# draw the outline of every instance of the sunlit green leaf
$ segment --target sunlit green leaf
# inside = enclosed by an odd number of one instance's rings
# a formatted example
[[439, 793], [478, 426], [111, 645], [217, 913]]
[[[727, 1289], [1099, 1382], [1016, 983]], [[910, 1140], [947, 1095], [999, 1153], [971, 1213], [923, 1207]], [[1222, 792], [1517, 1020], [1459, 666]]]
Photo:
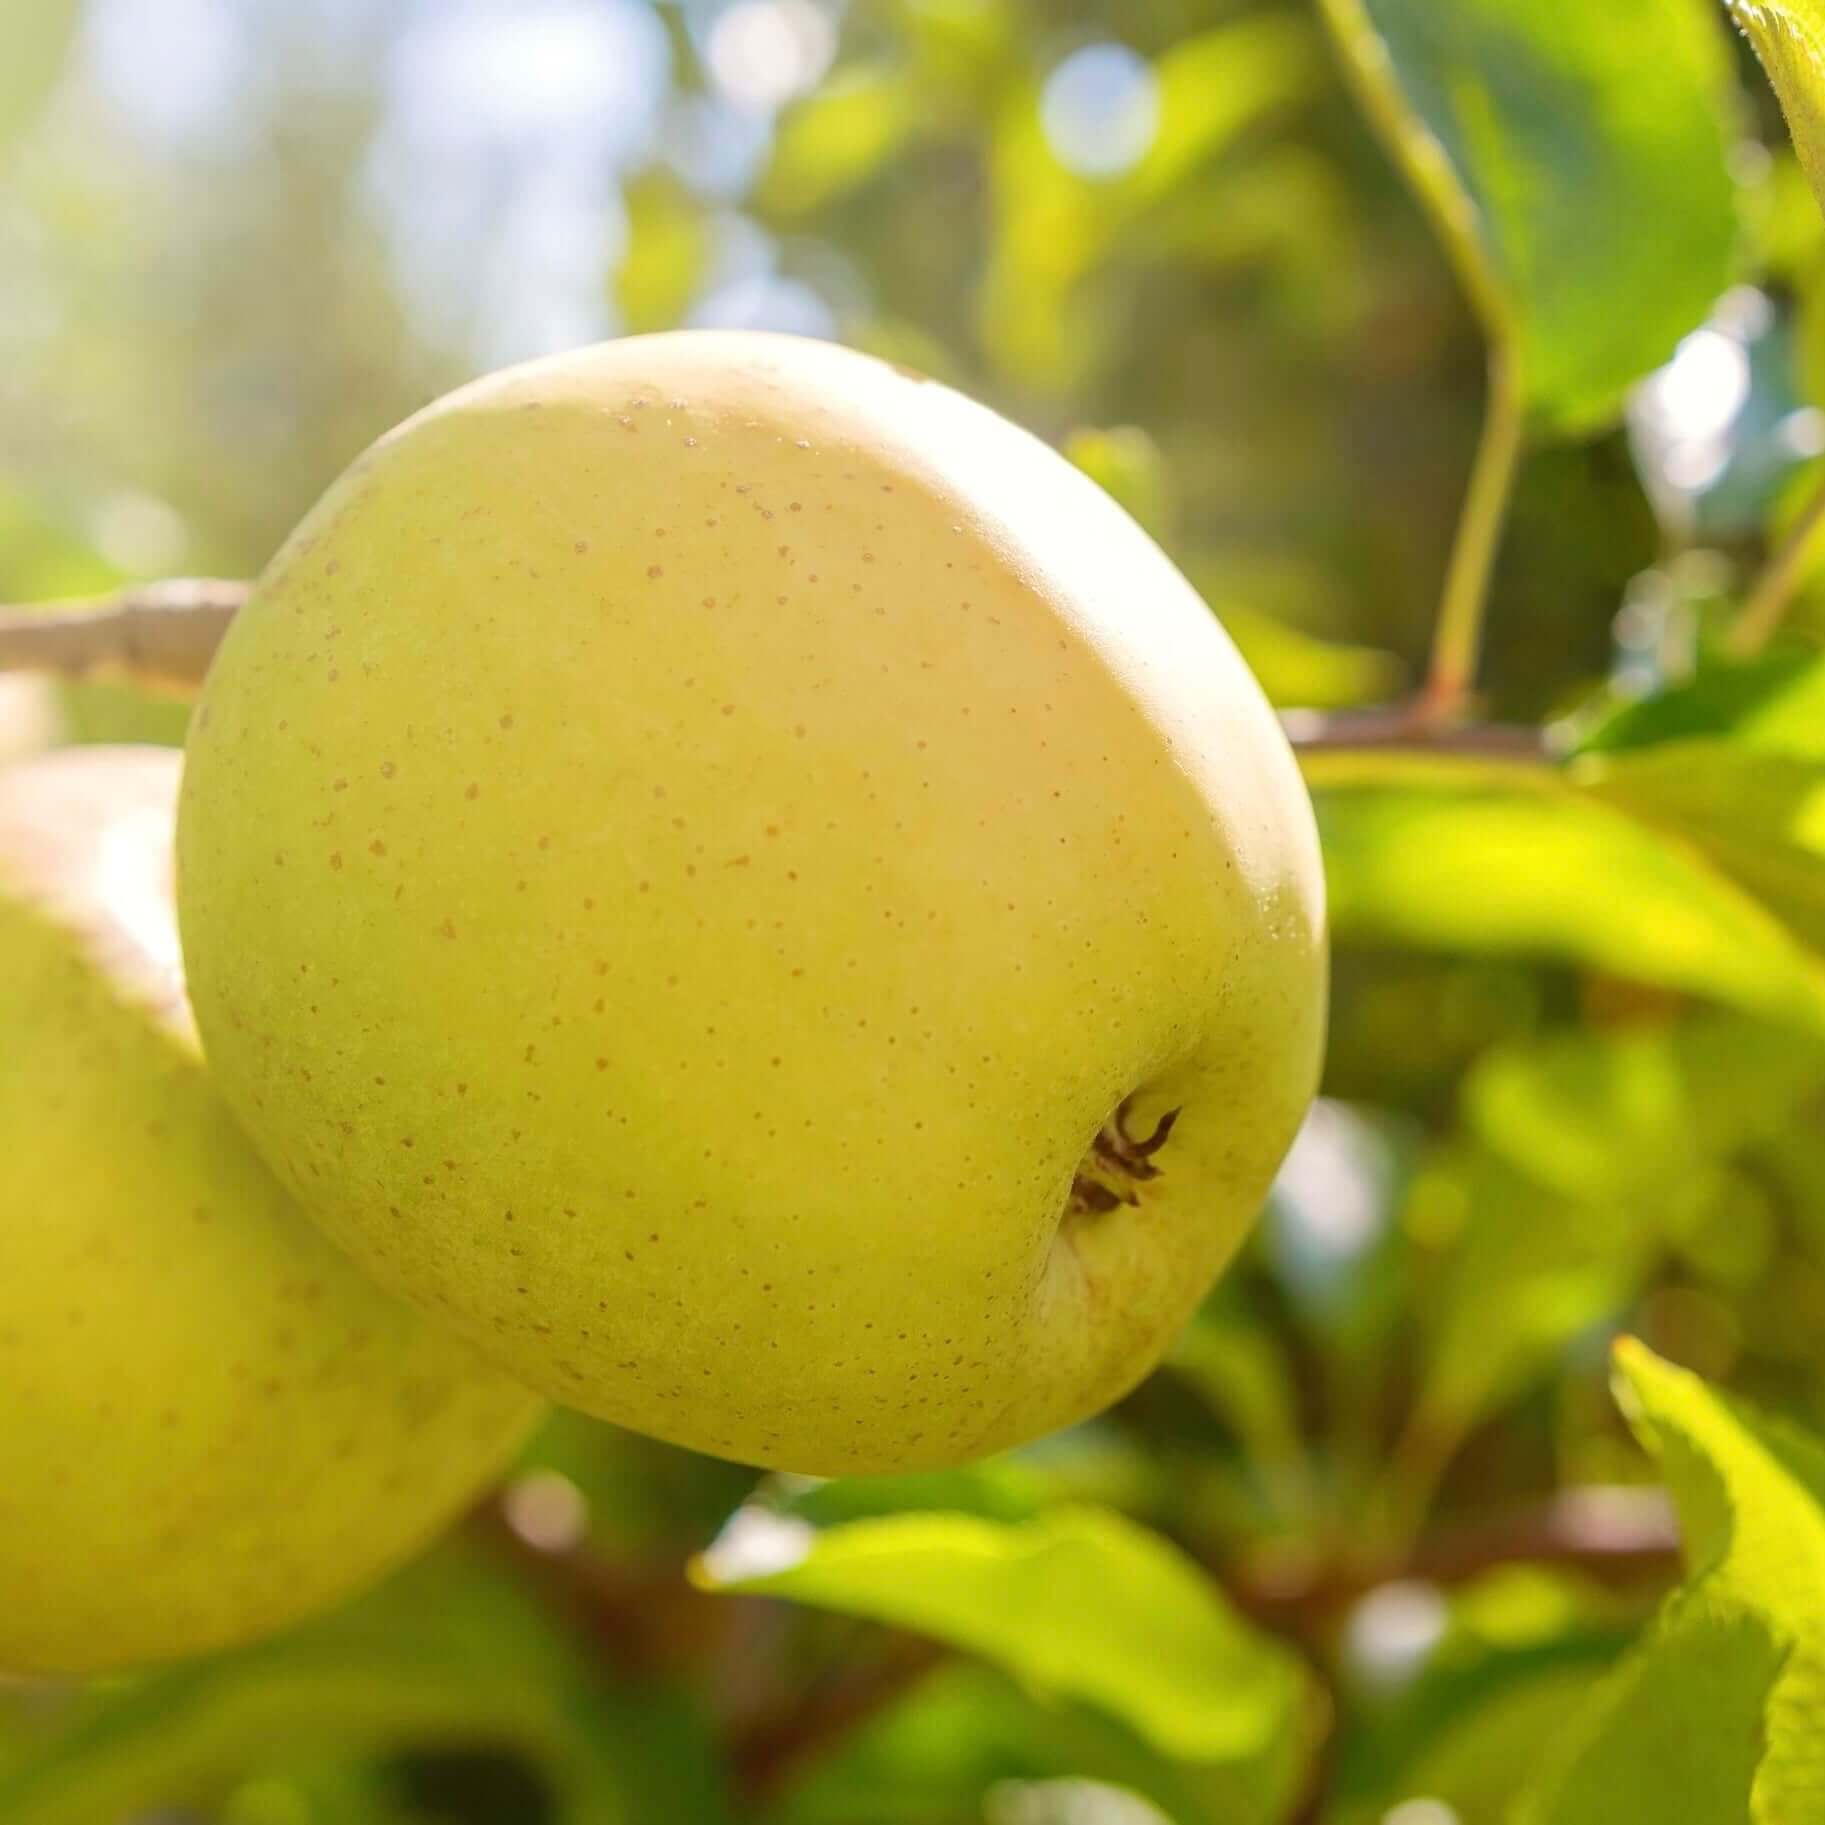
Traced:
[[[779, 1536], [776, 1517], [762, 1517], [759, 1562], [749, 1567], [757, 1543], [737, 1529], [696, 1563], [696, 1575], [707, 1587], [776, 1595], [926, 1633], [1006, 1668], [1039, 1692], [1098, 1705], [1166, 1754], [1189, 1761], [1231, 1761], [1262, 1755], [1278, 1735], [1297, 1726], [1306, 1703], [1304, 1677], [1294, 1656], [1237, 1617], [1212, 1581], [1161, 1538], [1108, 1510], [1062, 1507], [1013, 1525], [956, 1514], [916, 1514], [860, 1521], [813, 1536]], [[765, 1570], [783, 1540], [789, 1564]]]
[[1814, 1031], [1825, 1031], [1825, 968], [1786, 925], [1689, 841], [1644, 824], [1545, 766], [1388, 752], [1306, 755], [1306, 777], [1315, 790], [1336, 931], [1340, 939], [1557, 960], [1700, 996]]
[[1737, 229], [1726, 161], [1735, 133], [1723, 36], [1708, 0], [1616, 0], [1593, 8], [1562, 0], [1452, 0], [1324, 0], [1324, 10], [1376, 125], [1434, 217], [1488, 330], [1517, 361], [1525, 399], [1543, 419], [1573, 430], [1612, 416], [1629, 385], [1665, 360], [1681, 336], [1698, 325], [1730, 278]]
[[1615, 752], [1693, 738], [1728, 735], [1737, 745], [1804, 758], [1825, 759], [1825, 657], [1779, 652], [1741, 663], [1709, 665], [1689, 682], [1640, 701], [1617, 706], [1581, 736], [1579, 751], [1586, 754]]
[[1755, 894], [1812, 947], [1825, 950], [1825, 754], [1809, 757], [1721, 740], [1689, 740], [1594, 760], [1577, 769], [1578, 780], [1590, 794], [1693, 841], [1718, 867]]
[[1724, 0], [1730, 12], [1754, 46], [1778, 94], [1799, 157], [1817, 198], [1825, 206], [1825, 11], [1816, 0]]
[[1617, 1346], [1617, 1394], [1643, 1443], [1656, 1454], [1680, 1513], [1690, 1582], [1668, 1602], [1654, 1628], [1553, 1755], [1521, 1817], [1527, 1825], [1604, 1825], [1620, 1816], [1678, 1819], [1682, 1825], [1776, 1825], [1819, 1817], [1825, 1805], [1825, 1444], [1732, 1399], [1630, 1340]]

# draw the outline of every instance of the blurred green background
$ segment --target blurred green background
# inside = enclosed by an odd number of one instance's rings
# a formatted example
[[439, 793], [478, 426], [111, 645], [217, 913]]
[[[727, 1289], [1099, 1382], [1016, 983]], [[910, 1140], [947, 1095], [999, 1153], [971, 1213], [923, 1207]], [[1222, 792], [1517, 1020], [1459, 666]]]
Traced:
[[[1635, 773], [1537, 828], [1482, 784], [1332, 780], [1323, 812], [1341, 939], [1329, 1079], [1252, 1249], [1160, 1373], [1104, 1421], [971, 1473], [846, 1486], [767, 1478], [562, 1417], [462, 1536], [364, 1603], [269, 1647], [107, 1689], [0, 1688], [0, 1817], [10, 1825], [523, 1825], [765, 1818], [784, 1825], [1492, 1824], [1677, 1578], [1670, 1516], [1607, 1387], [1616, 1330], [1815, 1427], [1825, 1414], [1825, 1025], [1795, 1019], [1825, 931], [1821, 817], [1799, 861], [1748, 854], [1732, 800], [1676, 808], [1718, 874], [1629, 848], [1624, 813], [1668, 824], [1666, 784]], [[438, 392], [485, 368], [609, 335], [689, 323], [832, 335], [948, 378], [1065, 447], [1155, 530], [1235, 636], [1278, 704], [1326, 710], [1396, 700], [1419, 679], [1484, 404], [1485, 340], [1445, 251], [1361, 115], [1310, 5], [1189, 0], [315, 0], [0, 0], [0, 602], [92, 594], [140, 577], [253, 574], [324, 485], [366, 442]], [[1681, 684], [1814, 476], [1825, 435], [1825, 233], [1748, 50], [1725, 43], [1735, 276], [1616, 416], [1528, 450], [1489, 599], [1484, 712], [1538, 724]], [[1031, 1676], [1031, 1616], [992, 1619], [989, 1646], [854, 1595], [795, 1603], [694, 1590], [684, 1567], [731, 1523], [750, 1547], [871, 1516], [940, 1509], [1026, 1527], [1080, 1502], [1146, 1522], [1206, 1570], [1219, 1748], [1186, 1749], [1158, 1692], [1120, 1702]], [[88, 685], [49, 706], [65, 739], [182, 738], [182, 708]], [[1742, 882], [1774, 904], [1792, 957], [1729, 925]], [[1478, 924], [1478, 903], [1546, 888], [1536, 929]], [[1792, 618], [1799, 660], [1825, 621], [1810, 590]], [[1641, 926], [1603, 923], [1614, 896], [1662, 908]]]

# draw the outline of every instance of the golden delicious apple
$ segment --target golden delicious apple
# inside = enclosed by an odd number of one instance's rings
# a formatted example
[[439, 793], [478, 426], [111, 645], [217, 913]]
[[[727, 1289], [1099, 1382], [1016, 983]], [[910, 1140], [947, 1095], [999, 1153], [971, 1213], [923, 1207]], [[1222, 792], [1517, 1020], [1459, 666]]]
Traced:
[[946, 388], [832, 345], [757, 334], [685, 333], [627, 340], [516, 368], [446, 397], [373, 447], [298, 528], [230, 632], [201, 702], [180, 818], [180, 907], [200, 1026], [224, 1088], [276, 1169], [360, 1261], [549, 1394], [595, 1414], [710, 1452], [814, 1473], [962, 1461], [1081, 1419], [1146, 1373], [1243, 1237], [1315, 1087], [1326, 989], [1320, 870], [1310, 806], [1277, 722], [1219, 626], [1156, 545], [1050, 448]]
[[0, 771], [0, 1503], [0, 1667], [16, 1672], [92, 1671], [194, 1652], [260, 1634], [334, 1602], [411, 1552], [501, 1468], [539, 1406], [444, 1331], [381, 1292], [321, 1236], [271, 1178], [206, 1078], [189, 1040], [169, 875], [180, 757], [158, 749], [68, 749]]

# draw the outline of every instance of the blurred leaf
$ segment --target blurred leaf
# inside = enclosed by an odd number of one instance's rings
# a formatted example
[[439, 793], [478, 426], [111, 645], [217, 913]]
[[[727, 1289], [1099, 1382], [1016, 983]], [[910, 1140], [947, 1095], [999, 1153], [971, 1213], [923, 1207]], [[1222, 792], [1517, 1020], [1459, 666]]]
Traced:
[[1616, 1349], [1617, 1394], [1643, 1444], [1657, 1455], [1681, 1516], [1690, 1581], [1666, 1605], [1653, 1629], [1563, 1741], [1521, 1814], [1527, 1825], [1598, 1825], [1622, 1816], [1678, 1818], [1682, 1825], [1774, 1825], [1819, 1817], [1825, 1802], [1825, 1729], [1820, 1728], [1825, 1679], [1825, 1444], [1722, 1394], [1630, 1339]]
[[906, 1513], [949, 1512], [1013, 1522], [1034, 1516], [1045, 1506], [1050, 1489], [1046, 1477], [1014, 1458], [1001, 1457], [948, 1471], [842, 1478], [791, 1488], [789, 1478], [778, 1511], [805, 1519], [820, 1528]]
[[630, 1702], [607, 1691], [577, 1643], [562, 1635], [512, 1582], [473, 1556], [451, 1547], [411, 1568], [369, 1598], [272, 1642], [166, 1671], [97, 1695], [50, 1741], [0, 1774], [0, 1815], [11, 1825], [93, 1825], [161, 1808], [207, 1801], [276, 1759], [324, 1752], [388, 1754], [443, 1745], [497, 1748], [522, 1755], [552, 1787], [557, 1825], [638, 1825], [660, 1816], [713, 1822], [723, 1814], [711, 1761], [683, 1718], [650, 1701]]
[[1006, 1668], [1039, 1692], [1095, 1704], [1121, 1720], [1164, 1754], [1190, 1761], [1227, 1762], [1259, 1756], [1300, 1720], [1308, 1701], [1305, 1677], [1295, 1656], [1239, 1618], [1210, 1579], [1162, 1538], [1108, 1510], [1060, 1507], [1025, 1522], [1007, 1524], [955, 1514], [919, 1514], [861, 1521], [788, 1543], [797, 1558], [779, 1569], [748, 1569], [750, 1544], [736, 1531], [694, 1564], [694, 1577], [705, 1587], [779, 1596], [931, 1635]]
[[1736, 744], [1760, 751], [1787, 753], [1800, 758], [1825, 759], [1825, 656], [1777, 652], [1743, 663], [1709, 665], [1689, 682], [1647, 698], [1616, 707], [1582, 735], [1577, 746], [1581, 754], [1611, 753], [1693, 738], [1729, 735]]
[[1096, 302], [1083, 293], [1084, 282], [1150, 214], [1168, 205], [1179, 187], [1279, 112], [1315, 92], [1318, 70], [1309, 28], [1297, 19], [1262, 15], [1229, 22], [1176, 44], [1154, 66], [1160, 112], [1154, 138], [1141, 160], [1121, 175], [1101, 181], [1078, 175], [1059, 162], [1044, 128], [1038, 83], [1014, 87], [1002, 102], [989, 153], [995, 216], [989, 259], [978, 299], [978, 322], [985, 347], [1003, 371], [1027, 385], [1059, 390], [1077, 382], [1099, 353]]
[[1526, 401], [1541, 418], [1569, 432], [1596, 426], [1611, 418], [1631, 384], [1665, 361], [1683, 335], [1700, 323], [1731, 276], [1737, 226], [1727, 157], [1736, 135], [1725, 46], [1707, 0], [1614, 0], [1601, 7], [1491, 0], [1324, 0], [1324, 10], [1374, 123], [1431, 213], [1493, 341], [1512, 350]]
[[59, 722], [65, 740], [72, 743], [122, 743], [182, 747], [189, 723], [191, 705], [172, 698], [151, 696], [125, 684], [74, 682], [55, 687]]
[[1825, 1082], [1825, 1045], [1812, 1036], [1717, 1013], [1661, 1027], [1605, 1033], [1574, 1031], [1496, 1048], [1478, 1061], [1464, 1087], [1462, 1113], [1475, 1144], [1442, 1151], [1415, 1186], [1412, 1220], [1453, 1245], [1429, 1303], [1419, 1431], [1446, 1444], [1549, 1367], [1580, 1332], [1617, 1318], [1662, 1249], [1697, 1228], [1729, 1182], [1720, 1169], [1731, 1156], [1784, 1128]]
[[[1337, 1752], [1338, 1825], [1378, 1825], [1401, 1800], [1423, 1795], [1445, 1802], [1469, 1825], [1504, 1818], [1510, 1796], [1538, 1764], [1540, 1744], [1556, 1735], [1586, 1701], [1592, 1687], [1628, 1645], [1639, 1624], [1636, 1604], [1575, 1573], [1548, 1566], [1508, 1565], [1482, 1574], [1440, 1597], [1445, 1626], [1417, 1670], [1367, 1664], [1358, 1669], [1355, 1682], [1366, 1687], [1351, 1708], [1352, 1724]], [[1373, 1595], [1352, 1629], [1358, 1659], [1372, 1661], [1379, 1648]], [[1383, 1678], [1392, 1684], [1387, 1693], [1372, 1689]]]
[[1555, 1361], [1571, 1338], [1618, 1313], [1639, 1282], [1659, 1238], [1658, 1212], [1638, 1204], [1571, 1199], [1527, 1176], [1485, 1149], [1469, 1145], [1444, 1152], [1415, 1182], [1413, 1199], [1429, 1201], [1428, 1220], [1454, 1217], [1458, 1229], [1440, 1281], [1426, 1307], [1421, 1387], [1413, 1435], [1417, 1449], [1443, 1458], [1476, 1420], [1521, 1390]]
[[889, 8], [907, 35], [921, 80], [931, 90], [975, 100], [990, 89], [1024, 48], [1024, 20], [1021, 0], [890, 0]]
[[1825, 950], [1825, 753], [1810, 759], [1779, 751], [1760, 751], [1723, 740], [1689, 740], [1586, 762], [1575, 770], [1580, 784], [1592, 795], [1693, 841], [1717, 866], [1768, 905], [1811, 947]]
[[627, 183], [623, 192], [627, 223], [625, 244], [615, 275], [613, 296], [626, 330], [636, 333], [672, 328], [679, 324], [703, 284], [713, 252], [714, 237], [700, 202], [683, 182], [662, 168], [653, 168]]
[[1692, 994], [1814, 1031], [1825, 1031], [1825, 968], [1774, 915], [1688, 842], [1648, 827], [1546, 767], [1388, 751], [1305, 755], [1305, 774], [1315, 792], [1336, 933], [1343, 942], [1395, 943], [1436, 950], [1549, 958]]
[[1134, 215], [1157, 202], [1277, 111], [1312, 93], [1317, 86], [1318, 48], [1303, 17], [1264, 13], [1220, 25], [1175, 43], [1154, 62], [1159, 124], [1143, 157], [1111, 185], [1118, 209]]
[[758, 199], [764, 209], [783, 215], [803, 215], [825, 206], [865, 183], [886, 165], [920, 127], [919, 90], [910, 74], [901, 70], [858, 68], [843, 71], [786, 113], [779, 125], [769, 164], [759, 184]]
[[62, 75], [82, 19], [82, 0], [16, 0], [7, 8], [1, 35], [6, 50], [0, 58], [0, 157], [31, 126]]
[[1361, 1817], [1364, 1825], [1380, 1825], [1401, 1801], [1422, 1798], [1445, 1810], [1439, 1815], [1467, 1825], [1495, 1825], [1506, 1817], [1515, 1790], [1537, 1769], [1542, 1744], [1553, 1741], [1577, 1718], [1602, 1670], [1601, 1663], [1534, 1671], [1478, 1693], [1478, 1700], [1437, 1721], [1436, 1728], [1401, 1771], [1397, 1780]]
[[1234, 1431], [1252, 1468], [1272, 1478], [1300, 1473], [1305, 1458], [1291, 1364], [1275, 1330], [1238, 1310], [1221, 1310], [1207, 1306], [1177, 1338], [1167, 1358], [1167, 1367], [1197, 1391], [1216, 1417]]
[[1659, 1026], [1559, 1033], [1536, 1041], [1497, 1047], [1477, 1062], [1464, 1087], [1462, 1109], [1469, 1130], [1508, 1162], [1564, 1195], [1599, 1200], [1668, 1200], [1699, 1182], [1706, 1168], [1784, 1129], [1807, 1098], [1825, 1087], [1825, 1045], [1810, 1035], [1716, 1013]]
[[1104, 429], [1084, 428], [1069, 433], [1062, 446], [1063, 454], [1102, 487], [1157, 541], [1170, 543], [1177, 511], [1171, 476], [1156, 442], [1143, 430], [1132, 425]]
[[1825, 207], [1825, 12], [1816, 0], [1724, 0], [1730, 14], [1753, 45], [1777, 92], [1801, 163], [1821, 205]]
[[1402, 677], [1401, 663], [1391, 654], [1373, 648], [1322, 639], [1267, 614], [1231, 604], [1219, 605], [1217, 614], [1271, 702], [1278, 706], [1328, 710], [1387, 701], [1397, 693]]
[[1079, 1777], [1111, 1783], [1146, 1797], [1178, 1825], [1281, 1825], [1296, 1795], [1311, 1745], [1302, 1732], [1288, 1731], [1259, 1760], [1235, 1766], [1192, 1765], [1171, 1761], [1102, 1713], [1081, 1706], [1043, 1703], [989, 1667], [963, 1664], [940, 1668], [894, 1709], [871, 1721], [812, 1769], [769, 1816], [768, 1825], [931, 1825], [931, 1821], [979, 1820], [984, 1797], [997, 1783]]
[[123, 581], [122, 572], [102, 557], [66, 513], [57, 513], [15, 478], [0, 477], [0, 600], [29, 605], [102, 594]]

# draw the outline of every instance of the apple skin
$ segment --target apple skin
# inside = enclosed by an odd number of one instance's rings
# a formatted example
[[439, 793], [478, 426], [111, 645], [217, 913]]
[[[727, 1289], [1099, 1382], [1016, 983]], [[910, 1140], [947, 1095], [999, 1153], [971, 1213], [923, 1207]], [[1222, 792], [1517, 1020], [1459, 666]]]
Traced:
[[67, 749], [0, 771], [0, 1246], [0, 1667], [15, 1673], [90, 1673], [200, 1652], [264, 1634], [336, 1602], [410, 1554], [500, 1472], [543, 1404], [408, 1306], [382, 1293], [322, 1237], [274, 1181], [207, 1080], [189, 1037], [171, 896], [171, 847], [181, 757], [167, 750]]
[[[1035, 1437], [1098, 1411], [1149, 1371], [1245, 1234], [1316, 1087], [1327, 986], [1320, 863], [1309, 802], [1280, 727], [1222, 629], [1166, 557], [1111, 500], [1045, 445], [948, 389], [836, 346], [773, 335], [689, 332], [625, 340], [518, 367], [449, 395], [378, 443], [331, 490], [274, 560], [215, 662], [193, 731], [179, 834], [181, 919], [202, 1033], [225, 1090], [279, 1174], [363, 1264], [557, 1400], [659, 1437], [757, 1464], [828, 1474], [948, 1465]], [[1148, 1175], [1073, 1198], [1087, 1152], [1120, 1105], [1136, 1140], [1179, 1111]]]

